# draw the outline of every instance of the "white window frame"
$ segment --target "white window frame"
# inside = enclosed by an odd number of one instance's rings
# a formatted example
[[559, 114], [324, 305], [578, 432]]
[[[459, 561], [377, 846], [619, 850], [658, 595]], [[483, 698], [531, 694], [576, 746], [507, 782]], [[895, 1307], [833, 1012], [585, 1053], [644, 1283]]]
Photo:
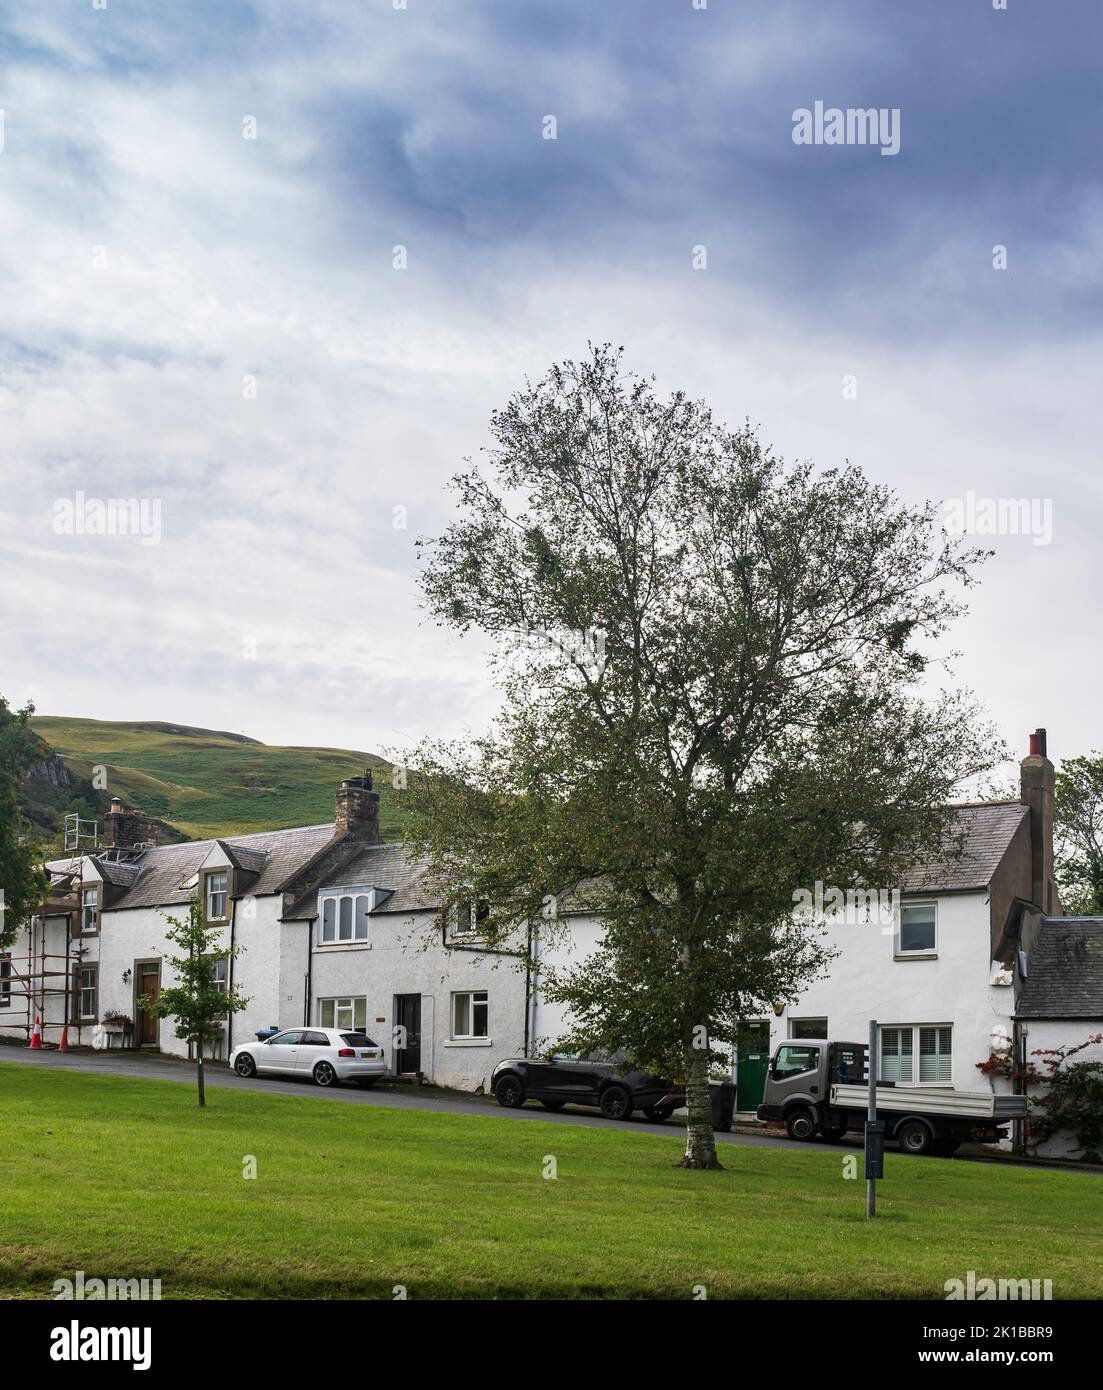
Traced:
[[[895, 942], [895, 956], [901, 959], [929, 957], [938, 955], [938, 901], [933, 899], [901, 903]], [[905, 949], [903, 945], [903, 915], [905, 911], [916, 908], [931, 909], [934, 920], [934, 938], [933, 945], [916, 948]]]
[[489, 915], [489, 904], [486, 899], [477, 899], [473, 897], [463, 899], [448, 913], [449, 939], [478, 937], [481, 933], [481, 924]]
[[[317, 999], [317, 1027], [353, 1032], [367, 1032], [367, 996], [337, 996]], [[351, 1021], [346, 1023], [341, 1021], [341, 1014], [346, 1014]]]
[[[94, 963], [79, 966], [79, 985], [78, 1016], [81, 1022], [96, 1019], [98, 1003], [98, 965]], [[85, 1010], [85, 996], [91, 994], [91, 1009]], [[91, 984], [85, 984], [85, 975], [91, 975]]]
[[[879, 1079], [890, 1080], [903, 1087], [920, 1086], [953, 1088], [954, 1025], [943, 1022], [910, 1024], [882, 1025], [879, 1030]], [[885, 1037], [887, 1033], [899, 1034], [901, 1042], [906, 1035], [910, 1051], [897, 1053], [893, 1057], [907, 1056], [909, 1062], [908, 1075], [902, 1076], [903, 1068], [897, 1066], [895, 1076], [885, 1076]], [[944, 1072], [943, 1076], [924, 1077], [923, 1056], [936, 1058], [934, 1070]], [[935, 1037], [936, 1051], [923, 1053], [924, 1035], [932, 1032], [939, 1036]], [[949, 1047], [944, 1051], [941, 1046], [943, 1032], [949, 1032]]]
[[81, 934], [96, 934], [99, 929], [99, 916], [100, 888], [97, 884], [83, 887], [81, 910]]
[[212, 961], [213, 966], [212, 987], [226, 994], [228, 990], [229, 956], [215, 956]]
[[[451, 1026], [451, 1040], [456, 1041], [479, 1040], [490, 1037], [489, 1024], [489, 996], [487, 990], [464, 990], [453, 992], [451, 996], [450, 1022]], [[459, 1004], [461, 1000], [467, 1000], [468, 1031], [460, 1031], [458, 1025]], [[484, 1031], [475, 1031], [476, 1009], [482, 1010]]]
[[325, 890], [320, 896], [317, 924], [317, 944], [320, 948], [362, 946], [370, 944], [371, 930], [370, 916], [378, 898], [377, 890], [371, 885]]
[[[208, 872], [205, 878], [205, 889], [206, 921], [211, 922], [219, 922], [227, 920], [230, 883], [229, 869], [218, 869]], [[221, 898], [221, 913], [215, 913], [212, 909], [212, 905], [215, 898]], [[216, 890], [211, 886], [217, 879], [221, 879], [225, 882], [223, 888]]]

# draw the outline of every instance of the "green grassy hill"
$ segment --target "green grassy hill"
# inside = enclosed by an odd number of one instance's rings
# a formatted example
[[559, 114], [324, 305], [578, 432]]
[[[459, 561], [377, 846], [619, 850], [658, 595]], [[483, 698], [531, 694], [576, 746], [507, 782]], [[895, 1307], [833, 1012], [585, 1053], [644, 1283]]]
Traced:
[[[102, 793], [88, 811], [89, 787], [95, 765], [107, 766], [107, 796], [118, 795], [126, 803], [164, 821], [188, 838], [204, 838], [333, 821], [335, 792], [341, 779], [373, 768], [381, 796], [381, 824], [386, 837], [398, 836], [389, 764], [375, 754], [343, 749], [269, 746], [241, 735], [157, 722], [114, 722], [38, 715], [31, 720], [34, 729], [51, 747], [73, 779], [73, 799], [83, 801], [82, 814], [102, 815]], [[42, 831], [60, 825], [66, 802], [65, 790], [32, 778], [24, 788], [24, 811]]]

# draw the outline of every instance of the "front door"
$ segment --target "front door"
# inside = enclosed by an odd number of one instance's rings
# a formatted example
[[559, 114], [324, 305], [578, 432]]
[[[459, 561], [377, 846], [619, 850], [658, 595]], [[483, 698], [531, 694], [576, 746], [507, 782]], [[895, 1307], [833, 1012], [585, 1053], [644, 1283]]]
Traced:
[[762, 1102], [770, 1052], [770, 1024], [764, 1020], [745, 1023], [741, 1029], [737, 1063], [737, 1109], [742, 1112], [753, 1112]]
[[[160, 961], [139, 963], [135, 969], [137, 997], [148, 996], [151, 1003], [155, 1002], [160, 992], [161, 972]], [[138, 1041], [140, 1046], [157, 1046], [159, 1042], [159, 1020], [151, 1008], [142, 1008], [138, 1006]]]
[[396, 996], [395, 1024], [397, 1028], [403, 1030], [397, 1034], [395, 1050], [395, 1069], [398, 1074], [415, 1074], [421, 1071], [420, 1045], [421, 1041], [421, 997], [419, 993]]

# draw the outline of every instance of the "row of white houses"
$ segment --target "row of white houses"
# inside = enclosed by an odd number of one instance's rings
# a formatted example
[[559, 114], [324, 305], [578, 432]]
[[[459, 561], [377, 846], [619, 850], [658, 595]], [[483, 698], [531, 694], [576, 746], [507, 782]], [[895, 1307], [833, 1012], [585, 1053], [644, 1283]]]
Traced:
[[[72, 1042], [104, 1044], [104, 1016], [123, 1015], [132, 1027], [109, 1035], [113, 1044], [183, 1053], [171, 1024], [140, 1008], [139, 999], [169, 985], [166, 915], [181, 914], [196, 893], [207, 917], [241, 953], [223, 963], [226, 979], [251, 999], [246, 1011], [227, 1020], [220, 1056], [264, 1028], [313, 1025], [363, 1028], [385, 1048], [390, 1071], [464, 1089], [485, 1088], [498, 1060], [543, 1049], [564, 1027], [563, 1015], [542, 1000], [540, 960], [532, 971], [508, 953], [487, 951], [474, 932], [444, 923], [424, 884], [424, 872], [402, 846], [380, 841], [377, 797], [369, 777], [347, 779], [337, 792], [334, 823], [161, 847], [141, 845], [146, 820], [116, 801], [104, 824], [105, 849], [49, 864], [53, 886], [45, 914], [22, 931], [0, 967], [0, 1034], [26, 1037], [30, 1015], [42, 1013], [46, 1038], [57, 1041], [65, 1024]], [[881, 1026], [882, 1075], [900, 1085], [923, 1084], [975, 1090], [991, 1084], [977, 1068], [1003, 1040], [1029, 1041], [1028, 1050], [1103, 1029], [1100, 980], [1085, 985], [1067, 938], [1097, 928], [1059, 919], [1052, 860], [1053, 771], [1040, 730], [1022, 767], [1021, 799], [956, 807], [968, 848], [961, 858], [917, 866], [891, 914], [826, 919], [839, 953], [828, 976], [791, 1001], [766, 1001], [732, 1063], [742, 1112], [757, 1106], [769, 1053], [782, 1039], [825, 1036], [862, 1040], [873, 1016]], [[585, 953], [600, 939], [600, 922], [579, 914], [555, 952]], [[1031, 958], [1036, 955], [1048, 984], [1031, 983]], [[1031, 1011], [1028, 1026], [1018, 1006], [1026, 987]], [[1051, 950], [1059, 930], [1066, 949]]]

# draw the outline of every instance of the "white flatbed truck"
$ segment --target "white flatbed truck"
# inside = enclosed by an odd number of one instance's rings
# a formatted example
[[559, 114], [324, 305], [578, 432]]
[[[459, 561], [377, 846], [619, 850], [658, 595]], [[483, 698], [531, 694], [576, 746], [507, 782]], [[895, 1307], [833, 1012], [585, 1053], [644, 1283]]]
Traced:
[[[867, 1118], [866, 1044], [814, 1039], [793, 1039], [779, 1045], [771, 1060], [758, 1119], [783, 1121], [790, 1138], [809, 1141], [818, 1134], [829, 1142], [837, 1142], [848, 1132], [862, 1132]], [[1004, 1125], [1027, 1114], [1026, 1097], [925, 1086], [901, 1086], [878, 1080], [876, 1092], [877, 1120], [884, 1123], [886, 1137], [894, 1138], [905, 1152], [952, 1154], [963, 1141], [994, 1143], [1004, 1137]]]

